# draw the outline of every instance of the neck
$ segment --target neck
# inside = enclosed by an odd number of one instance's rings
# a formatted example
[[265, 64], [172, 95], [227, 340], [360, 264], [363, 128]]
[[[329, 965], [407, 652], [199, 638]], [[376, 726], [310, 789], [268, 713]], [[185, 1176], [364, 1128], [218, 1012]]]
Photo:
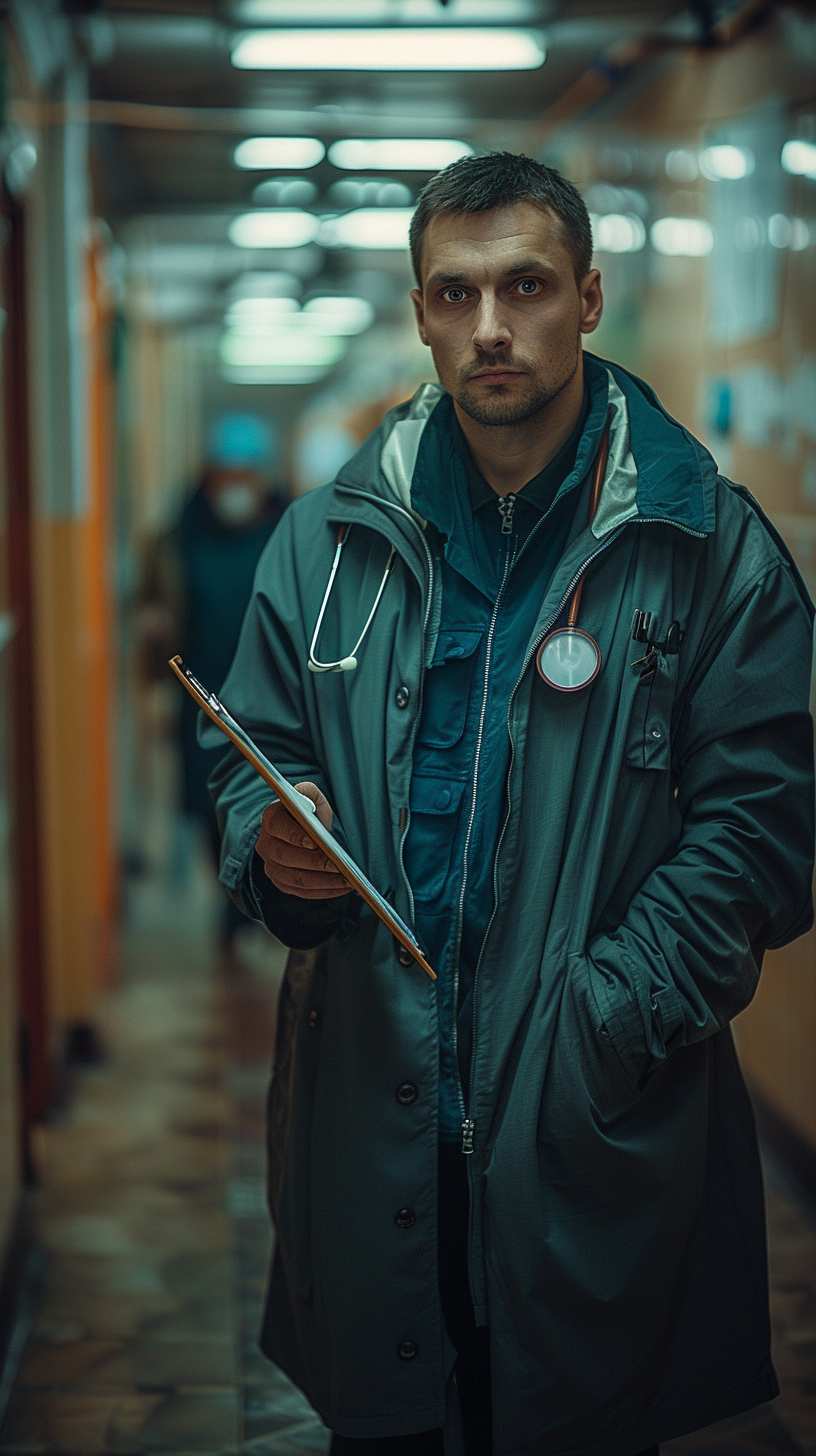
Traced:
[[571, 380], [540, 412], [518, 424], [501, 426], [487, 426], [474, 421], [454, 400], [454, 409], [475, 463], [483, 476], [499, 497], [517, 493], [552, 461], [569, 438], [577, 423], [581, 412], [584, 386], [582, 354], [579, 353], [578, 366]]

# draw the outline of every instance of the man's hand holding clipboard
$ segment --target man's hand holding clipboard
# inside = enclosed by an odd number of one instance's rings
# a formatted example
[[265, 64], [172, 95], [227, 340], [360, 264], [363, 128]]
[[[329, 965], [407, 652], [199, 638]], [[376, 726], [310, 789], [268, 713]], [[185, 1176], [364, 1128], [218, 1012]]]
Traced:
[[[304, 832], [281, 801], [277, 800], [265, 810], [256, 849], [264, 863], [267, 876], [280, 891], [310, 900], [338, 898], [350, 893], [354, 887], [347, 883], [338, 867], [320, 850], [312, 834]], [[322, 791], [313, 783], [306, 782], [295, 785], [296, 791], [313, 802], [316, 817], [327, 831], [331, 831], [333, 816], [331, 806]]]
[[[278, 867], [273, 880], [285, 892], [305, 898], [333, 898], [348, 893], [348, 886], [357, 891], [410, 954], [432, 979], [436, 978], [410, 929], [383, 898], [331, 833], [331, 807], [315, 785], [303, 784], [300, 790], [292, 786], [264, 756], [215, 695], [207, 690], [186, 667], [178, 655], [169, 664], [181, 683], [211, 720], [216, 723], [262, 777], [280, 802], [269, 806], [265, 813], [259, 843], [266, 864], [270, 858]], [[319, 854], [317, 870], [311, 867], [309, 860]], [[338, 882], [338, 872], [346, 883]]]

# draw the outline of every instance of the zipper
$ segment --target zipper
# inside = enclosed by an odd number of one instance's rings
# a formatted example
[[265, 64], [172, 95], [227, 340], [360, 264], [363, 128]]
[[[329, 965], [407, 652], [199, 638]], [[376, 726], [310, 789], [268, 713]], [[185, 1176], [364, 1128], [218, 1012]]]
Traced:
[[[487, 638], [482, 701], [477, 736], [470, 812], [462, 860], [462, 879], [457, 916], [455, 940], [455, 965], [453, 991], [453, 1044], [454, 1060], [459, 1086], [459, 1097], [462, 1116], [462, 1153], [472, 1154], [475, 1123], [467, 1114], [458, 1063], [458, 1039], [457, 1020], [461, 940], [468, 873], [468, 856], [477, 803], [480, 760], [488, 696], [494, 632], [503, 593], [514, 555], [511, 541], [508, 541], [503, 574], [494, 606]], [[510, 503], [507, 512], [502, 511], [503, 501], [498, 505], [502, 515], [502, 534], [510, 534], [505, 529], [506, 520], [512, 521], [515, 496], [506, 498]]]
[[[536, 637], [525, 655], [521, 671], [511, 692], [508, 705], [507, 724], [511, 745], [511, 752], [507, 778], [507, 802], [505, 815], [497, 843], [493, 865], [493, 884], [494, 904], [481, 946], [474, 975], [473, 994], [471, 1056], [471, 1078], [476, 1052], [477, 1006], [478, 979], [486, 943], [498, 909], [498, 891], [497, 874], [501, 848], [511, 813], [510, 789], [515, 753], [515, 742], [512, 735], [510, 721], [514, 697], [530, 662], [541, 643], [557, 621], [584, 572], [622, 533], [627, 525], [646, 524], [664, 524], [672, 526], [683, 533], [704, 540], [707, 534], [658, 517], [652, 518], [638, 517], [624, 523], [601, 543], [575, 572], [554, 612]], [[472, 1153], [476, 1122], [464, 1110], [463, 1117], [463, 1153]], [[520, 555], [535, 532], [531, 532], [521, 549]]]
[[[493, 868], [494, 903], [474, 972], [471, 1061], [471, 1076], [476, 1053], [477, 997], [478, 979], [485, 947], [498, 909], [497, 872], [501, 849], [511, 811], [510, 787], [515, 754], [515, 745], [510, 728], [510, 719], [514, 697], [533, 655], [562, 612], [579, 580], [592, 563], [616, 541], [627, 525], [648, 524], [666, 524], [696, 539], [704, 539], [709, 534], [660, 517], [636, 517], [623, 523], [595, 549], [576, 570], [555, 610], [526, 653], [521, 671], [511, 692], [508, 706], [507, 723], [511, 741], [511, 753], [507, 779], [507, 806], [494, 857]], [[453, 1031], [454, 1057], [458, 1078], [458, 1045], [456, 1007], [458, 998], [460, 946], [467, 874], [467, 855], [475, 814], [477, 779], [487, 699], [488, 678], [493, 635], [500, 602], [513, 556], [509, 542], [505, 566], [488, 633], [483, 699], [478, 733], [474, 787], [463, 861], [463, 880], [457, 920]], [[429, 573], [428, 596], [423, 624], [422, 675], [420, 681], [420, 697], [410, 747], [412, 753], [419, 721], [425, 665], [425, 640], [433, 595], [433, 558], [425, 536], [411, 513], [397, 503], [346, 485], [347, 493], [396, 511], [408, 520], [420, 538], [426, 556]], [[474, 1152], [475, 1122], [469, 1115], [459, 1077], [459, 1097], [462, 1116], [462, 1153], [468, 1156]], [[404, 864], [404, 845], [410, 825], [411, 814], [409, 806], [399, 848], [399, 863], [408, 895], [412, 924], [415, 917], [415, 902]], [[502, 519], [502, 534], [511, 535], [516, 496], [512, 494], [501, 499], [498, 506]], [[518, 554], [519, 558], [537, 531], [541, 521], [527, 537]]]
[[508, 536], [512, 534], [514, 509], [516, 500], [516, 496], [511, 493], [500, 499], [498, 503], [498, 509], [502, 518], [501, 529], [501, 534]]

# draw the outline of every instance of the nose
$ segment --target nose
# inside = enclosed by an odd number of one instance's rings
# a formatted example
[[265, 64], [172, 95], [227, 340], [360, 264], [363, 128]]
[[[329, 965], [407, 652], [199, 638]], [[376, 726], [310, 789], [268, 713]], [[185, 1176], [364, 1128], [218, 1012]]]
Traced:
[[478, 350], [490, 352], [509, 348], [512, 342], [510, 329], [495, 296], [485, 292], [481, 297], [475, 323], [473, 338], [474, 347]]

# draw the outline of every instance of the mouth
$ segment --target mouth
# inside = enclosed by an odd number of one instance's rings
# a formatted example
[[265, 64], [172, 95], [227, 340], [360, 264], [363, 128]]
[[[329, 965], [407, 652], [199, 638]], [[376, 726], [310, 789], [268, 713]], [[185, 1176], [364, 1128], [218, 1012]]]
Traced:
[[510, 383], [522, 375], [523, 371], [511, 369], [494, 367], [479, 372], [471, 376], [471, 380], [478, 380], [487, 386], [497, 386]]

